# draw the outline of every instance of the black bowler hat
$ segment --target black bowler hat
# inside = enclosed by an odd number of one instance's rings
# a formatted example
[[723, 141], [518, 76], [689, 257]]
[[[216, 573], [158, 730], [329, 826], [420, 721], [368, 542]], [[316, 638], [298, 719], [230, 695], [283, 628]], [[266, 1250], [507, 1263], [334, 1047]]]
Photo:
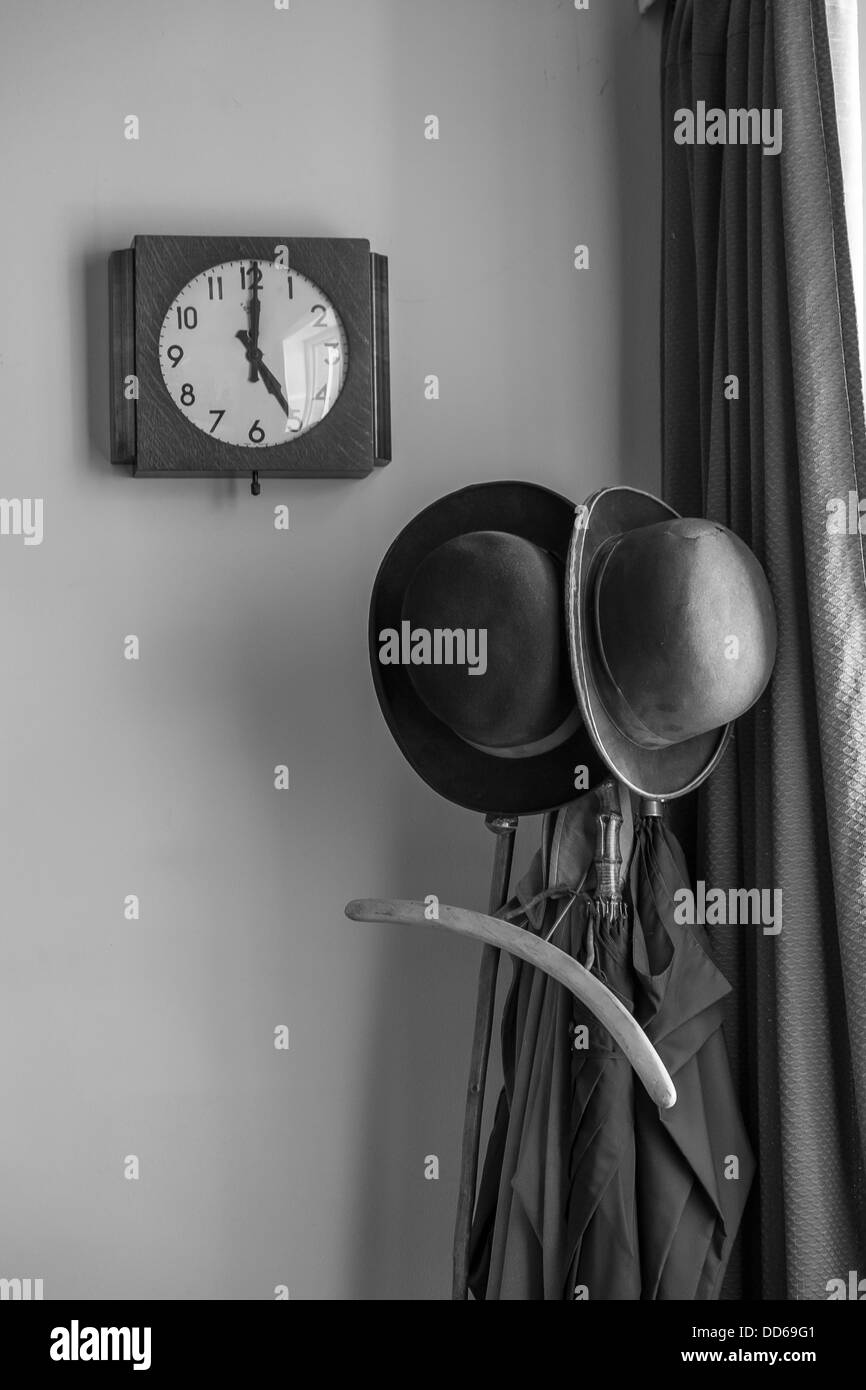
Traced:
[[473, 485], [441, 498], [416, 516], [397, 537], [380, 565], [371, 600], [369, 638], [374, 685], [386, 721], [409, 764], [434, 790], [458, 805], [485, 813], [523, 815], [539, 813], [574, 800], [576, 767], [586, 765], [591, 786], [604, 769], [583, 726], [571, 679], [564, 604], [565, 572], [574, 515], [573, 503], [542, 487], [520, 481]]
[[668, 799], [693, 790], [714, 769], [722, 755], [733, 724], [762, 694], [773, 671], [777, 638], [775, 612], [767, 580], [757, 559], [738, 537], [722, 525], [702, 519], [683, 518], [657, 498], [629, 487], [601, 489], [577, 510], [568, 561], [567, 610], [573, 680], [586, 729], [609, 770], [634, 791], [653, 798]]

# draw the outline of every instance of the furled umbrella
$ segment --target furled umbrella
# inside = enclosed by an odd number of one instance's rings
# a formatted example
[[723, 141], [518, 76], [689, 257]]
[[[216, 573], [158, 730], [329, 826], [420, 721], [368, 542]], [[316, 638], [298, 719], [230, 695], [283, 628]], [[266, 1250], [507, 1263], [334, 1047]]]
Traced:
[[[708, 956], [700, 933], [675, 923], [673, 893], [688, 882], [681, 851], [656, 814], [637, 817], [625, 900], [617, 844], [620, 824], [632, 826], [624, 787], [615, 803], [608, 785], [599, 795], [600, 844], [592, 893], [576, 891], [567, 918], [552, 917], [566, 937], [560, 944], [577, 955], [642, 1022], [677, 1085], [678, 1103], [664, 1114], [644, 1098], [631, 1070], [603, 1027], [579, 1004], [519, 965], [503, 1016], [503, 1088], [492, 1130], [473, 1230], [472, 1289], [477, 1299], [708, 1299], [717, 1297], [755, 1166], [735, 1100], [722, 1036], [719, 1004], [729, 987]], [[587, 860], [589, 827], [566, 811], [557, 816], [571, 863]], [[549, 853], [540, 894], [552, 899], [568, 876], [565, 857]], [[530, 930], [538, 865], [519, 888]], [[545, 904], [545, 928], [553, 909]]]
[[[641, 1297], [640, 1248], [637, 1214], [637, 1154], [632, 1076], [606, 1030], [575, 1000], [572, 1022], [571, 1085], [567, 1192], [565, 1208], [569, 1270], [562, 1296], [567, 1299], [637, 1299]], [[621, 890], [623, 886], [620, 829], [623, 820], [610, 793], [611, 783], [607, 784], [599, 813], [594, 892], [583, 904], [583, 938], [581, 947], [585, 966], [600, 977], [631, 1012], [634, 1008], [634, 979], [631, 967], [631, 936], [628, 912]]]

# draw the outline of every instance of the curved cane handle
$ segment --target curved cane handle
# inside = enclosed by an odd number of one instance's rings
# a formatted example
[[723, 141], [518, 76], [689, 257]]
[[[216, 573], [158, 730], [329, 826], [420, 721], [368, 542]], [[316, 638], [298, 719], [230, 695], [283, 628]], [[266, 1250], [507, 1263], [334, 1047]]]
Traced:
[[663, 1109], [670, 1109], [676, 1102], [676, 1091], [668, 1071], [643, 1029], [612, 992], [567, 953], [513, 923], [479, 913], [440, 904], [437, 918], [428, 919], [424, 903], [417, 901], [368, 899], [351, 901], [344, 911], [350, 920], [413, 926], [438, 926], [501, 948], [525, 960], [568, 988], [602, 1023], [622, 1050], [652, 1099]]

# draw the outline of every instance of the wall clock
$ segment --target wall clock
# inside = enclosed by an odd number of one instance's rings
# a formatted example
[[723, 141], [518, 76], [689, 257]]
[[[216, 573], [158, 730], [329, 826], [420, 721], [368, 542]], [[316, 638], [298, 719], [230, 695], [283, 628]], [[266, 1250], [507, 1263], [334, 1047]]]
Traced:
[[109, 262], [111, 361], [111, 462], [131, 466], [137, 476], [252, 476], [256, 492], [259, 477], [357, 477], [390, 460], [390, 418], [387, 260], [361, 239], [270, 237], [245, 238], [138, 236], [129, 250], [113, 252]]

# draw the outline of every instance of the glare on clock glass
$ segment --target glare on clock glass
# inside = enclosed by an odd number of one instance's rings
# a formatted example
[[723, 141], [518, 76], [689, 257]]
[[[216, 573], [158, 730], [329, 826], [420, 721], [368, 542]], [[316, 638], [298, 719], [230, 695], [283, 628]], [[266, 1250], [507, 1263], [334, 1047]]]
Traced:
[[252, 448], [283, 444], [309, 431], [333, 408], [345, 381], [348, 364], [348, 344], [338, 314], [326, 295], [303, 274], [272, 260], [244, 260], [221, 263], [199, 274], [183, 288], [167, 310], [160, 333], [159, 358], [165, 384], [174, 402], [192, 424], [216, 440]]

